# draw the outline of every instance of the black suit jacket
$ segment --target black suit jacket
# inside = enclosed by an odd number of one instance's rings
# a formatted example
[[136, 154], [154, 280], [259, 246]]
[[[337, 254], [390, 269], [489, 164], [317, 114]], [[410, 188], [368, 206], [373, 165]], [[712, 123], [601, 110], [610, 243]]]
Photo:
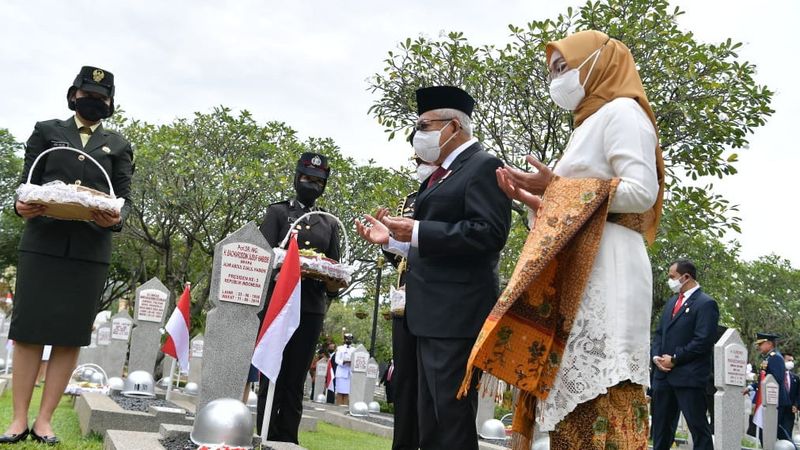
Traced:
[[[788, 392], [789, 400], [790, 405], [800, 407], [800, 383], [800, 379], [797, 375], [790, 371], [789, 374], [791, 379], [790, 384], [790, 388]], [[785, 383], [785, 379], [781, 381]]]
[[685, 387], [704, 388], [713, 368], [713, 351], [719, 318], [718, 304], [699, 287], [684, 303], [673, 319], [672, 311], [679, 296], [673, 296], [666, 304], [652, 342], [651, 357], [667, 354], [674, 356], [675, 367], [666, 373], [654, 368], [653, 383], [654, 388], [665, 383], [675, 387]]
[[[133, 152], [130, 143], [119, 134], [100, 125], [91, 136], [85, 148], [82, 144], [74, 118], [64, 120], [51, 120], [37, 123], [33, 133], [26, 143], [24, 167], [20, 182], [26, 182], [28, 173], [36, 157], [45, 150], [59, 146], [67, 146], [83, 150], [96, 160], [108, 174], [117, 197], [126, 198], [121, 212], [122, 222], [114, 227], [103, 228], [92, 222], [68, 221], [39, 216], [27, 221], [18, 250], [109, 264], [111, 256], [111, 231], [119, 231], [130, 210], [130, 185], [133, 172]], [[89, 159], [70, 151], [60, 150], [45, 155], [35, 168], [31, 178], [31, 183], [42, 184], [56, 180], [71, 184], [77, 184], [108, 193], [109, 189], [104, 175]]]
[[422, 184], [415, 203], [414, 218], [419, 221], [418, 247], [410, 247], [406, 283], [406, 318], [410, 332], [417, 336], [441, 338], [475, 338], [499, 294], [498, 261], [509, 232], [511, 219], [510, 200], [497, 186], [495, 171], [503, 162], [484, 151], [479, 143], [475, 143], [460, 154], [450, 166], [446, 175], [428, 189]]

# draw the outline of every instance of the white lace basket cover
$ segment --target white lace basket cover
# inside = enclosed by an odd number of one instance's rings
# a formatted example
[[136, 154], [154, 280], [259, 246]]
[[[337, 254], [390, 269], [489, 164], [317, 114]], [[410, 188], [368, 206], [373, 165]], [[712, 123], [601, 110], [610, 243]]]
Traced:
[[[69, 147], [53, 147], [42, 152], [34, 161], [29, 171], [26, 183], [20, 185], [16, 191], [18, 200], [27, 203], [39, 204], [47, 206], [43, 215], [64, 220], [71, 220], [92, 221], [92, 211], [107, 211], [119, 214], [125, 200], [121, 198], [116, 198], [110, 178], [102, 166], [92, 157], [84, 151]], [[79, 185], [67, 184], [59, 180], [54, 181], [41, 185], [32, 184], [31, 179], [33, 171], [43, 156], [57, 150], [66, 150], [78, 153], [86, 157], [98, 167], [104, 176], [109, 187], [109, 194]]]
[[[350, 283], [352, 275], [356, 268], [351, 265], [333, 260], [322, 255], [307, 256], [300, 254], [301, 272], [304, 276], [324, 281], [332, 288], [345, 289]], [[298, 223], [310, 215], [323, 215], [333, 218], [339, 225], [344, 241], [344, 251], [340, 258], [344, 261], [348, 260], [349, 254], [349, 241], [343, 224], [339, 218], [332, 214], [321, 211], [312, 211], [302, 215], [291, 224], [288, 232], [278, 247], [273, 249], [274, 255], [274, 266], [276, 270], [282, 265], [286, 254], [285, 248], [292, 233]]]

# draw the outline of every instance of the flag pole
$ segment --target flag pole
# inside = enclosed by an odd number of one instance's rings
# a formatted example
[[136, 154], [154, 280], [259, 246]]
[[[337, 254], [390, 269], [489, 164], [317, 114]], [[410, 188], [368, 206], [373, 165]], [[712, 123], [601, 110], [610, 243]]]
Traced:
[[[168, 386], [166, 396], [166, 400], [171, 400], [171, 393], [173, 386], [172, 380], [170, 380], [168, 384]], [[176, 366], [177, 360], [173, 358], [172, 359], [170, 373], [170, 377], [174, 377]]]
[[274, 398], [275, 384], [272, 380], [269, 380], [269, 385], [264, 414], [262, 425], [261, 439], [262, 445], [265, 445], [267, 441], [269, 427], [270, 423], [272, 406]]

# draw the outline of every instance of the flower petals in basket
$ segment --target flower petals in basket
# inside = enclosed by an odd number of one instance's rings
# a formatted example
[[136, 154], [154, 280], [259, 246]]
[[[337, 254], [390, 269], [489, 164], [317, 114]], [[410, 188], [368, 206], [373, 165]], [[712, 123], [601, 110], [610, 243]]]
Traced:
[[107, 211], [119, 214], [125, 202], [124, 198], [117, 198], [102, 192], [82, 186], [64, 183], [58, 180], [41, 185], [26, 183], [20, 185], [17, 189], [18, 200], [27, 203], [39, 204], [47, 206], [43, 215], [59, 219], [92, 221], [92, 211]]
[[[301, 272], [303, 276], [316, 279], [328, 283], [328, 288], [334, 288], [339, 289], [346, 288], [350, 283], [355, 267], [333, 260], [322, 255], [316, 255], [310, 256], [308, 249], [300, 250], [300, 256]], [[282, 265], [285, 258], [286, 250], [279, 248], [273, 248], [274, 256], [274, 268], [277, 269]]]

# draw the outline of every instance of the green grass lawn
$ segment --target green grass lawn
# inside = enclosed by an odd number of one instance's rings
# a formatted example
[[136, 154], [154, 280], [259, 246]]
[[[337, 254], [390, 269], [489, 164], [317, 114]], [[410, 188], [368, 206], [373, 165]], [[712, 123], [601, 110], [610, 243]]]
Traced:
[[[300, 445], [311, 450], [387, 450], [391, 448], [391, 440], [367, 434], [341, 428], [322, 422], [318, 422], [318, 430], [313, 432], [300, 432]], [[50, 448], [76, 450], [101, 450], [103, 446], [102, 437], [95, 434], [86, 438], [81, 437], [77, 415], [74, 410], [71, 397], [64, 396], [54, 415], [53, 424], [55, 432], [62, 442], [58, 447], [51, 447], [29, 440], [13, 446], [2, 446], [17, 450], [39, 449]], [[12, 414], [12, 403], [11, 392], [7, 390], [0, 398], [0, 434], [4, 432], [11, 420]], [[32, 425], [39, 406], [42, 388], [35, 388], [29, 415], [29, 424]]]
[[[23, 443], [5, 447], [16, 450], [55, 448], [74, 450], [99, 450], [103, 448], [102, 438], [96, 435], [85, 438], [81, 437], [77, 415], [73, 409], [71, 397], [64, 396], [55, 412], [53, 420], [53, 427], [56, 434], [61, 440], [61, 444], [54, 447], [36, 443], [29, 439]], [[0, 435], [4, 432], [11, 420], [12, 414], [12, 398], [10, 390], [6, 390], [0, 399]], [[38, 410], [42, 392], [42, 388], [35, 388], [29, 413], [29, 425], [32, 425]]]
[[319, 421], [317, 431], [311, 432], [301, 432], [299, 436], [299, 444], [309, 450], [387, 450], [391, 449], [391, 439], [387, 439], [372, 435], [341, 428]]

